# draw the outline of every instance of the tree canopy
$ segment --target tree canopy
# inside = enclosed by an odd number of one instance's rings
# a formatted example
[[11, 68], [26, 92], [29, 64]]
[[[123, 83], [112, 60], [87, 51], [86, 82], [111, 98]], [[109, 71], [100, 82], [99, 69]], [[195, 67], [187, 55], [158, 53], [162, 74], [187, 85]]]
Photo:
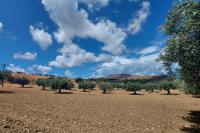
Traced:
[[162, 28], [164, 32], [168, 37], [167, 42], [167, 46], [165, 50], [160, 56], [158, 60], [162, 62], [165, 69], [170, 75], [173, 75], [172, 68], [173, 64], [177, 64], [180, 68], [179, 69], [182, 79], [188, 84], [193, 86], [192, 87], [200, 93], [200, 38], [200, 1], [198, 0], [183, 0], [175, 2], [175, 3], [172, 9], [170, 10], [165, 23]]

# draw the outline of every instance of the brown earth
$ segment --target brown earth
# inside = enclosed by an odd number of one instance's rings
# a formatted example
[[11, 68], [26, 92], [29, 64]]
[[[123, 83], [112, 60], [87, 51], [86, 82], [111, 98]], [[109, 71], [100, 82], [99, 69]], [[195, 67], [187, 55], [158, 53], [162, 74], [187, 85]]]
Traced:
[[18, 86], [8, 85], [4, 88], [0, 88], [0, 133], [32, 133], [36, 132], [45, 133], [111, 133], [171, 133], [188, 132], [192, 133], [195, 132], [200, 133], [200, 98], [194, 98], [188, 95], [183, 94], [177, 91], [173, 91], [174, 95], [169, 96], [165, 95], [165, 92], [150, 93], [146, 92], [140, 92], [141, 95], [129, 95], [131, 93], [120, 90], [114, 91], [113, 94], [103, 94], [98, 90], [90, 92], [82, 92], [74, 89], [72, 94], [56, 94], [52, 91], [43, 91], [36, 87], [30, 88], [18, 88]]

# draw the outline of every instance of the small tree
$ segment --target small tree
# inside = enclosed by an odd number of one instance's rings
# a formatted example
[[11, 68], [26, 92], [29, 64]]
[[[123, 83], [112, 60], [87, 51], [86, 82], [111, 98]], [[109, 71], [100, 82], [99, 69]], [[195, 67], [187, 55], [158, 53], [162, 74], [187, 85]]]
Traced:
[[18, 85], [19, 83], [22, 87], [23, 89], [24, 87], [24, 85], [28, 85], [30, 81], [29, 80], [28, 78], [24, 77], [20, 78], [18, 78]]
[[81, 82], [78, 84], [79, 88], [79, 89], [83, 89], [83, 90], [85, 93], [87, 89], [93, 90], [95, 88], [96, 84], [92, 82]]
[[113, 88], [117, 88], [118, 91], [121, 87], [122, 88], [123, 85], [120, 83], [112, 83]]
[[79, 89], [83, 89], [83, 92], [86, 92], [86, 89], [90, 88], [89, 87], [87, 83], [85, 82], [80, 82], [78, 85]]
[[36, 83], [39, 87], [42, 86], [42, 90], [46, 90], [45, 89], [49, 84], [49, 83], [48, 79], [38, 79], [36, 82]]
[[99, 87], [102, 91], [103, 89], [103, 94], [106, 94], [108, 92], [106, 91], [111, 91], [113, 88], [111, 84], [109, 83], [100, 83]]
[[88, 86], [89, 84], [88, 89], [92, 90], [96, 87], [96, 83], [94, 82], [89, 82]]
[[142, 88], [142, 85], [139, 83], [128, 83], [124, 85], [126, 86], [124, 88], [128, 89], [126, 90], [128, 91], [132, 91], [134, 96], [135, 95], [136, 95], [138, 90], [139, 92]]
[[169, 90], [174, 89], [178, 88], [176, 87], [178, 86], [174, 83], [176, 82], [171, 81], [164, 81], [160, 82], [160, 89], [166, 90], [169, 96], [170, 94], [171, 96], [171, 91]]
[[159, 88], [159, 84], [155, 83], [147, 83], [143, 85], [143, 89], [146, 89], [144, 90], [148, 91], [155, 92], [153, 91]]
[[71, 90], [74, 86], [74, 84], [70, 81], [62, 79], [54, 79], [53, 81], [52, 79], [51, 88], [51, 89], [56, 90], [58, 90], [58, 94], [59, 92], [60, 94], [62, 89], [68, 90]]

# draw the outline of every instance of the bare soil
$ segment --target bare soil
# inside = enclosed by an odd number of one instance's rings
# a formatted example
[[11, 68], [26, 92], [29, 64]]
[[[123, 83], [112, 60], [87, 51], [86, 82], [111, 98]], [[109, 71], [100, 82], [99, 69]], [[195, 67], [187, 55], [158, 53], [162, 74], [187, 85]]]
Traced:
[[146, 92], [139, 92], [141, 95], [132, 95], [128, 92], [120, 90], [113, 91], [113, 94], [103, 94], [98, 90], [90, 92], [85, 92], [75, 89], [70, 93], [56, 94], [52, 91], [43, 91], [36, 87], [30, 88], [19, 88], [18, 86], [8, 85], [5, 87], [0, 89], [0, 133], [33, 133], [38, 132], [43, 133], [134, 133], [177, 133], [184, 132], [195, 133], [200, 133], [200, 98], [193, 98], [192, 96], [183, 94], [177, 91], [173, 91], [173, 95], [165, 95], [165, 92], [150, 93]]

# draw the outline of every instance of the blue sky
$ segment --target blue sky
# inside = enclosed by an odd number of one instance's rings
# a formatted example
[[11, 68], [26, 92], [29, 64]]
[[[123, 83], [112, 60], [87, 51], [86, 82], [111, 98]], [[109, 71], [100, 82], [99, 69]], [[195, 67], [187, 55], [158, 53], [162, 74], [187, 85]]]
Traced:
[[147, 1], [141, 0], [30, 0], [21, 0], [19, 1], [8, 0], [0, 2], [0, 64], [8, 64], [7, 69], [15, 72], [19, 71], [33, 73], [49, 74], [72, 77], [99, 77], [119, 73], [127, 73], [135, 75], [152, 74], [162, 74], [164, 70], [160, 70], [161, 64], [154, 61], [163, 50], [165, 46], [165, 36], [158, 32], [158, 27], [164, 23], [167, 13], [172, 5], [172, 0], [162, 1], [151, 0]]

